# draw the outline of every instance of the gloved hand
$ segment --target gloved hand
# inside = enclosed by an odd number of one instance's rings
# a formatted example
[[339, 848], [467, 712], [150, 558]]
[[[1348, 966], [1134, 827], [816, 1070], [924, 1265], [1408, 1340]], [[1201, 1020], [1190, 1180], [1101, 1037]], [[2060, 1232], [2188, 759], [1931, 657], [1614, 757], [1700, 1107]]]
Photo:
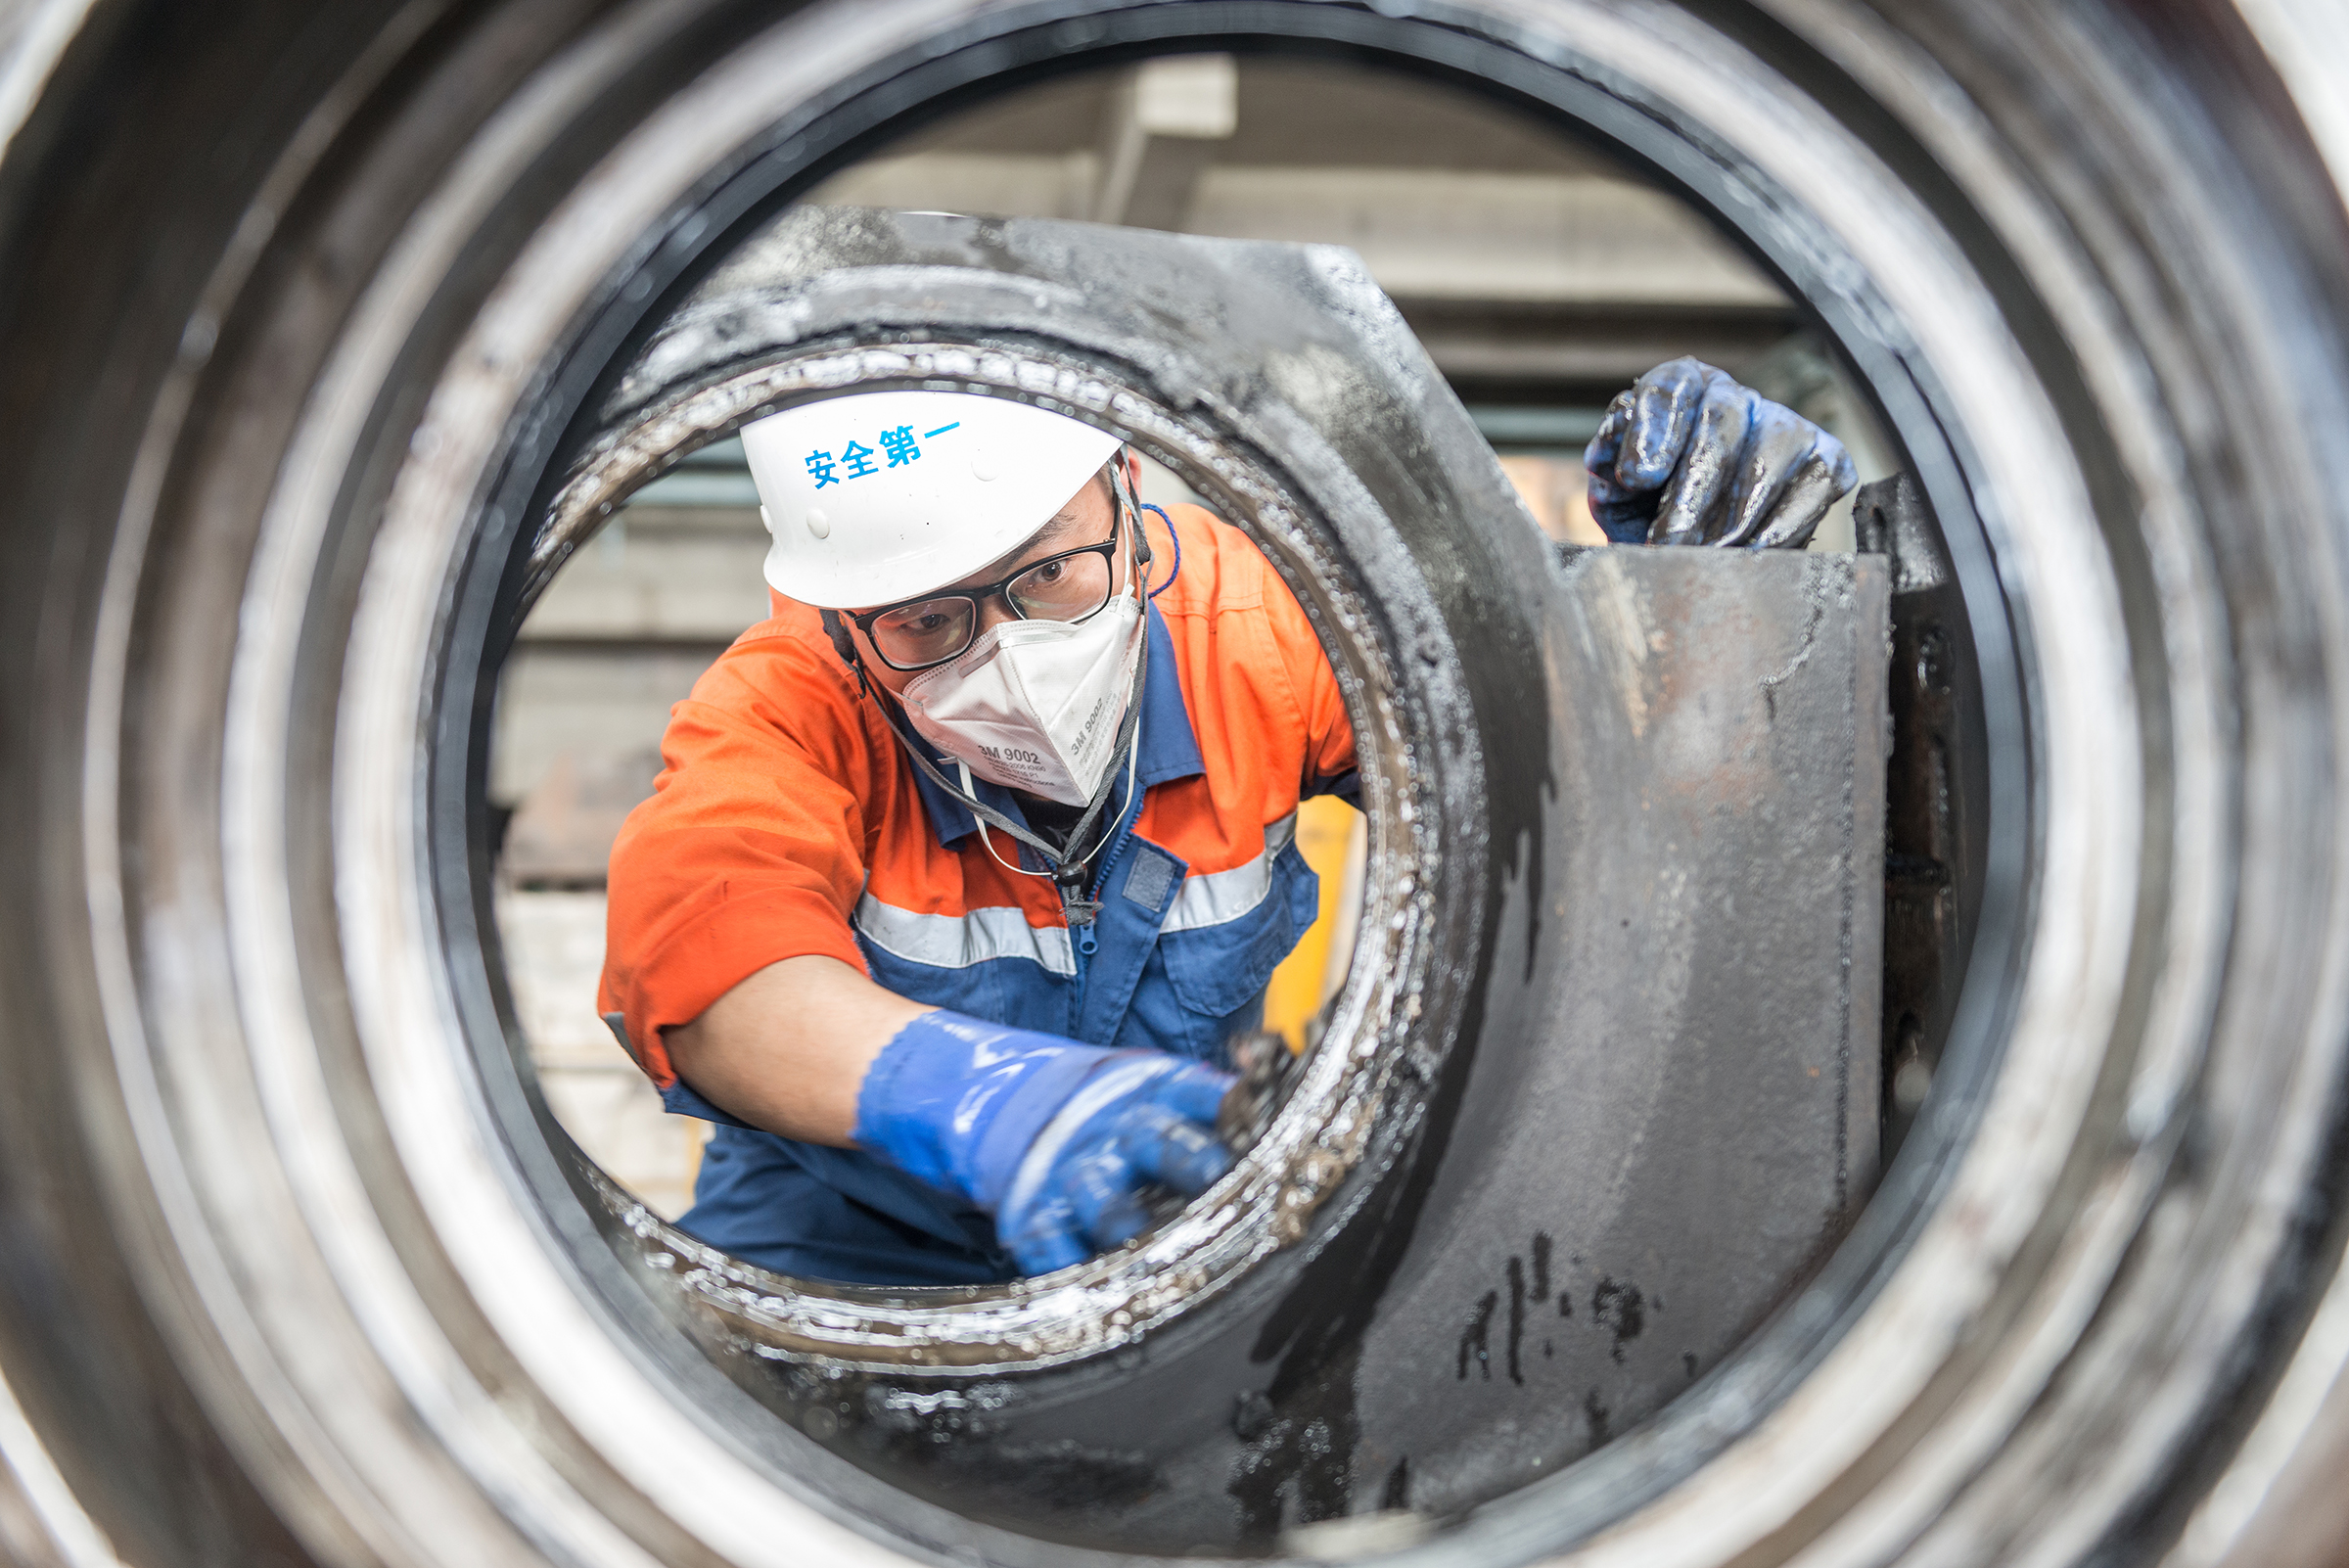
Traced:
[[1139, 1189], [1151, 1179], [1195, 1196], [1230, 1168], [1232, 1157], [1210, 1130], [1233, 1076], [1162, 1051], [1101, 1048], [939, 1010], [905, 1024], [870, 1066], [859, 1091], [854, 1141], [917, 1178], [958, 1195], [994, 1215], [998, 1237], [1027, 1273], [1039, 1274], [1076, 1264], [1140, 1234], [1150, 1222]]
[[1690, 356], [1657, 365], [1612, 401], [1585, 455], [1593, 519], [1614, 542], [1797, 548], [1808, 541], [1826, 510], [1857, 484], [1856, 469], [1841, 442], [1819, 427]]

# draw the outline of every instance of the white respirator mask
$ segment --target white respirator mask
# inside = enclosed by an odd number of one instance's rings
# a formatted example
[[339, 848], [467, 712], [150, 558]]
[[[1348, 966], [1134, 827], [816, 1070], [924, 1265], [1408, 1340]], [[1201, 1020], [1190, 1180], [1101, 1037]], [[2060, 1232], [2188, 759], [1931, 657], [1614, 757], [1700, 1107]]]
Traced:
[[1090, 616], [1077, 623], [1024, 620], [1004, 623], [981, 634], [963, 654], [915, 677], [901, 692], [903, 709], [919, 734], [983, 779], [1076, 807], [1092, 802], [1115, 759], [1116, 744], [1131, 690], [1145, 624], [1139, 592], [1130, 585]]

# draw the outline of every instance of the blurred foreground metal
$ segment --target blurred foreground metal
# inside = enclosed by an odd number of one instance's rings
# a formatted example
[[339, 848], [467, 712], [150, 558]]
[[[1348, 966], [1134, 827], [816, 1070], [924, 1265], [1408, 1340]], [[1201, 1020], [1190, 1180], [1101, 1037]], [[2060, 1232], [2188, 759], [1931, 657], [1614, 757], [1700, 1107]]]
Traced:
[[[0, 698], [10, 787], [2, 835], [0, 1269], [0, 1450], [23, 1487], [0, 1525], [34, 1559], [432, 1566], [454, 1562], [1100, 1565], [1089, 1541], [937, 1504], [847, 1452], [869, 1441], [925, 1453], [1000, 1407], [994, 1372], [888, 1384], [845, 1371], [796, 1427], [724, 1375], [617, 1259], [509, 1071], [466, 765], [487, 594], [570, 456], [560, 436], [723, 253], [845, 161], [1013, 81], [1157, 54], [1288, 52], [1442, 74], [1655, 173], [1773, 274], [1869, 391], [1944, 535], [1950, 593], [1979, 657], [1987, 752], [1982, 899], [1963, 983], [1908, 974], [1932, 1088], [1845, 1243], [1709, 1376], [1589, 1457], [1440, 1519], [1523, 1452], [1581, 1452], [1591, 1424], [1557, 1388], [1508, 1378], [1509, 1259], [1534, 1294], [1539, 1223], [1486, 1158], [1544, 1149], [1518, 1112], [1521, 1062], [1584, 981], [1539, 934], [1614, 802], [1568, 794], [1583, 716], [1546, 689], [1580, 612], [1497, 478], [1359, 403], [1222, 425], [1132, 365], [1106, 379], [1312, 494], [1288, 542], [1337, 565], [1320, 583], [1415, 811], [1378, 824], [1381, 853], [1415, 843], [1413, 897], [1445, 951], [1393, 996], [1397, 1017], [1478, 1050], [1430, 1067], [1441, 1130], [1359, 1227], [1334, 1199], [1314, 1278], [1263, 1274], [1165, 1333], [1073, 1361], [1053, 1393], [1067, 1445], [990, 1449], [979, 1506], [1212, 1505], [1331, 1554], [1405, 1545], [1426, 1564], [2115, 1563], [2322, 1560], [2349, 1516], [2326, 1474], [2349, 1347], [2349, 247], [2340, 7], [2271, 0], [1769, 0], [1730, 5], [944, 0], [923, 6], [115, 0], [41, 10], [34, 69], [0, 69]], [[1372, 1403], [1413, 1444], [1463, 1431], [1487, 1451], [1430, 1479], [1333, 1462]], [[1641, 1285], [1639, 1336], [1613, 1289], [1596, 1371], [1631, 1381], [1687, 1301], [1609, 1259], [1604, 1279]], [[1891, 825], [1918, 853], [1903, 919], [1946, 934], [1929, 790]], [[1907, 769], [1940, 698], [1920, 629], [1893, 695]], [[1261, 1458], [1246, 1472], [1111, 1464], [1134, 1433]], [[1294, 343], [1289, 319], [1216, 320], [1162, 301], [1168, 331]], [[1272, 406], [1332, 386], [1299, 355]], [[1483, 1359], [1460, 1338], [1490, 1295]]]

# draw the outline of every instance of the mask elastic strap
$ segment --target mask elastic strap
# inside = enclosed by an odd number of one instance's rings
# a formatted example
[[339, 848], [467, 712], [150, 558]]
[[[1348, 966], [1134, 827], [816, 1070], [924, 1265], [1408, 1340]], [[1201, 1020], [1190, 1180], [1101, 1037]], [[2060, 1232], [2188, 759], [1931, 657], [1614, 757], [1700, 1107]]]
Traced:
[[[856, 665], [859, 683], [916, 766], [937, 785], [972, 811], [990, 854], [1015, 873], [1032, 876], [1048, 875], [1058, 885], [1071, 926], [1089, 925], [1101, 904], [1081, 897], [1089, 862], [1107, 843], [1107, 836], [1083, 856], [1068, 860], [1063, 851], [985, 804], [947, 779], [898, 723], [888, 704], [873, 690], [860, 660]], [[1150, 644], [1145, 627], [1117, 745], [1128, 759], [1128, 803], [1138, 763], [1139, 700], [1146, 674]], [[990, 824], [1037, 852], [1052, 869], [1044, 873], [1027, 872], [1002, 860], [986, 835]], [[1115, 788], [1117, 780], [1114, 764], [1067, 841], [1081, 844], [1101, 813]], [[967, 763], [959, 765], [965, 779], [969, 778]]]
[[[1088, 925], [1101, 907], [1100, 900], [1075, 899], [1069, 896], [1083, 883], [1082, 870], [1108, 845], [1107, 833], [1080, 860], [1056, 860], [1052, 872], [1031, 872], [1004, 859], [992, 845], [986, 819], [979, 819], [978, 830], [984, 846], [994, 860], [1013, 874], [1035, 877], [1050, 875], [1061, 888], [1072, 927]], [[1116, 782], [1116, 771], [1113, 766], [1094, 804], [1068, 838], [1068, 844], [1080, 844]], [[1132, 737], [1127, 748], [1126, 804], [1133, 802], [1138, 769], [1139, 728], [1137, 716], [1132, 728]], [[969, 763], [956, 761], [964, 791], [961, 798], [968, 804], [977, 804]], [[1063, 880], [1074, 869], [1081, 875]], [[1138, 703], [1128, 711], [1138, 715]]]
[[[1173, 548], [1173, 568], [1166, 581], [1149, 590], [1149, 598], [1153, 601], [1171, 587], [1178, 576], [1181, 565], [1179, 536], [1175, 532], [1171, 518], [1163, 508], [1151, 503], [1142, 503], [1139, 510], [1156, 514], [1166, 526]], [[1142, 526], [1137, 516], [1136, 522], [1137, 530]]]

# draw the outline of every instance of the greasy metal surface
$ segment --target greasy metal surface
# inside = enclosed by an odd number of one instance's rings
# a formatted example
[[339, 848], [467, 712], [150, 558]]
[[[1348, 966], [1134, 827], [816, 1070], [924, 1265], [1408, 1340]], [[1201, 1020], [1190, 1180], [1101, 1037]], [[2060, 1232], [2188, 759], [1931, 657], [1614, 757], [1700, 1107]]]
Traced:
[[[1558, 735], [1558, 833], [1550, 876], [1519, 886], [1510, 934], [1544, 997], [1541, 1049], [1480, 1057], [1461, 1122], [1483, 1157], [1439, 1197], [1406, 1268], [1414, 1288], [1381, 1314], [1362, 1344], [1368, 1376], [1355, 1419], [1375, 1440], [1351, 1458], [1356, 1479], [1385, 1477], [1413, 1507], [1447, 1513], [1554, 1470], [1638, 1422], [1701, 1377], [1798, 1285], [1871, 1191], [1877, 1164], [1877, 969], [1880, 959], [1887, 574], [1879, 558], [1615, 549], [1577, 552], [1561, 566], [1545, 684]], [[1302, 1425], [1267, 1443], [1310, 1442]]]
[[1889, 702], [1894, 739], [1888, 769], [1885, 840], [1883, 1038], [1887, 1153], [1897, 1149], [1920, 1107], [1947, 1039], [1980, 913], [1988, 841], [1987, 743], [1978, 658], [1947, 549], [1918, 486], [1905, 475], [1863, 487], [1855, 502], [1855, 522], [1862, 551], [1885, 558], [1892, 580]]
[[[701, 1247], [598, 1179], [623, 1259], [741, 1378], [806, 1431], [916, 1491], [1020, 1528], [1169, 1549], [1201, 1543], [1262, 1548], [1293, 1525], [1369, 1506], [1450, 1513], [1571, 1460], [1687, 1388], [1819, 1261], [1866, 1192], [1874, 1172], [1884, 643], [1881, 562], [1622, 550], [1561, 564], [1495, 480], [1488, 450], [1345, 253], [1014, 222], [836, 210], [792, 213], [714, 275], [617, 382], [605, 417], [530, 550], [524, 601], [632, 487], [759, 413], [809, 394], [914, 382], [1026, 395], [1119, 427], [1262, 538], [1316, 613], [1358, 704], [1374, 827], [1374, 868], [1350, 988], [1275, 1121], [1229, 1179], [1153, 1237], [1062, 1277], [996, 1290], [898, 1294], [786, 1280]], [[1485, 614], [1459, 655], [1412, 638], [1411, 689], [1478, 673], [1504, 688], [1481, 713], [1491, 787], [1474, 805], [1502, 863], [1478, 1049], [1438, 1069], [1455, 1160], [1418, 1176], [1420, 1213], [1371, 1212], [1346, 1172], [1417, 1133], [1438, 1047], [1405, 978], [1438, 862], [1400, 853], [1428, 820], [1383, 663], [1397, 633], [1373, 634], [1363, 568], [1315, 535], [1312, 435], [1353, 444], [1356, 479], [1410, 485], [1387, 510], [1421, 525], [1472, 484], [1484, 512], [1422, 545], [1456, 552], [1480, 534], [1516, 554], [1537, 642], [1510, 658], [1507, 614]], [[1142, 1432], [1055, 1387], [1053, 1367], [1167, 1415]], [[1168, 1336], [1302, 1237], [1309, 1243], [1196, 1333]], [[1055, 1454], [1041, 1490], [1003, 1487], [1007, 1455]], [[1327, 1317], [1295, 1354], [1272, 1355], [1301, 1314]], [[1441, 929], [1451, 965], [1477, 952], [1475, 931]], [[1418, 451], [1407, 474], [1360, 459]], [[1529, 788], [1543, 804], [1532, 819], [1504, 804]], [[1278, 467], [1242, 440], [1289, 443]]]

